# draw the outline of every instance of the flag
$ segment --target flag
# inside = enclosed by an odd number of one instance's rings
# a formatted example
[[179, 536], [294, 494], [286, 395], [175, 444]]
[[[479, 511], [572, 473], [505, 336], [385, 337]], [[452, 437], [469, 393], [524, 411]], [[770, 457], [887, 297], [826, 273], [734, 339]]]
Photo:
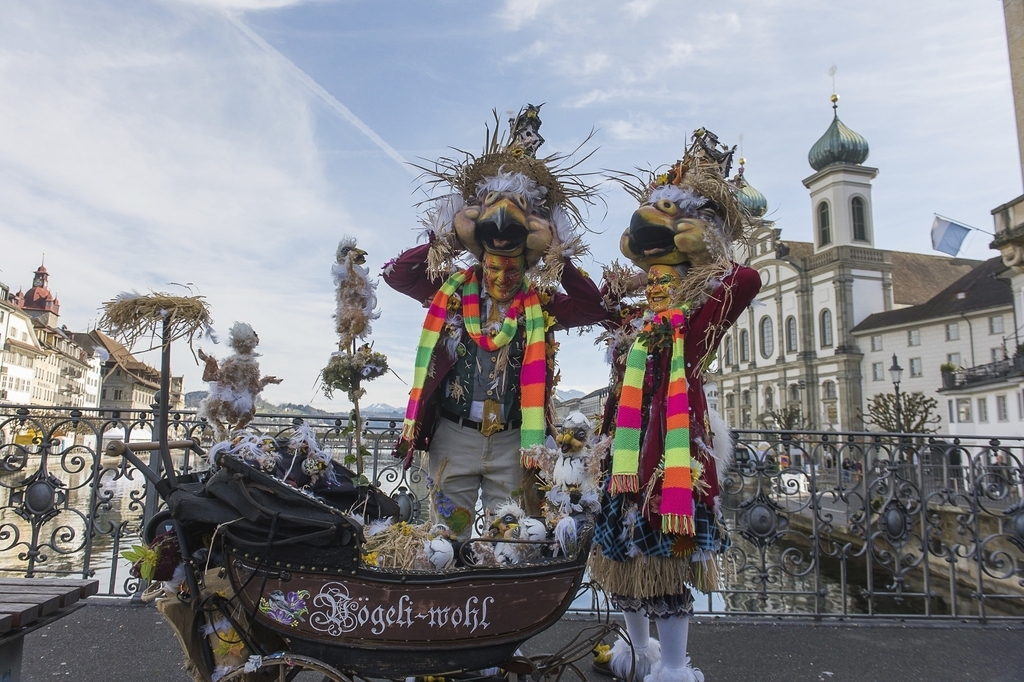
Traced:
[[931, 231], [933, 249], [950, 255], [956, 256], [966, 236], [970, 232], [970, 228], [936, 215]]

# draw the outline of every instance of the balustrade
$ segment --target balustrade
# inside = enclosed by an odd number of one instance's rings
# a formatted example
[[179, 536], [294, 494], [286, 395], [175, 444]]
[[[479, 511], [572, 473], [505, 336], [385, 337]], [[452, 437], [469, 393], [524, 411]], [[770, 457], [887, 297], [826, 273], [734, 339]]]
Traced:
[[[698, 599], [698, 610], [724, 614], [835, 617], [968, 619], [982, 621], [1024, 619], [1024, 439], [990, 439], [911, 434], [737, 431], [734, 458], [721, 474], [721, 505], [733, 543], [719, 562], [724, 591]], [[104, 455], [109, 441], [152, 441], [154, 428], [153, 412], [121, 412], [0, 405], [0, 575], [100, 577], [102, 594], [129, 596], [141, 590], [119, 553], [139, 540], [154, 495], [139, 472], [126, 461]], [[401, 426], [394, 421], [369, 419], [362, 438], [370, 453], [363, 462], [366, 477], [398, 499], [407, 517], [417, 520], [426, 513], [426, 473], [415, 467], [406, 472], [390, 454]], [[339, 462], [356, 451], [346, 416], [258, 415], [251, 427], [283, 438], [305, 421]], [[171, 412], [168, 441], [195, 439], [208, 450], [212, 430], [191, 412]], [[183, 473], [207, 467], [206, 462], [186, 450], [174, 451], [175, 467]]]

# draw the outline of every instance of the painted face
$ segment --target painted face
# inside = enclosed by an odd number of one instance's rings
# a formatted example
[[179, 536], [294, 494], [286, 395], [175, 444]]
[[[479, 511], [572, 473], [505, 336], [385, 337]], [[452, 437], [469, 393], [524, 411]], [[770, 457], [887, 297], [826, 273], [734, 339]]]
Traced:
[[649, 308], [654, 312], [663, 312], [672, 306], [674, 290], [681, 284], [681, 277], [673, 267], [665, 265], [652, 265], [648, 271], [646, 289], [646, 296]]
[[524, 270], [524, 260], [522, 256], [509, 257], [488, 253], [484, 253], [482, 264], [484, 288], [490, 297], [499, 302], [507, 302], [512, 300], [523, 284]]

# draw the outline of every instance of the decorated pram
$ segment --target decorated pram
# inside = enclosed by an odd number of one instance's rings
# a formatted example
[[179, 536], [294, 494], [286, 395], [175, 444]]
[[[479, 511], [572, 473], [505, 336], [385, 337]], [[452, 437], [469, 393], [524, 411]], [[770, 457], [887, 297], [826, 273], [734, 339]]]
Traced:
[[[179, 636], [199, 680], [214, 677], [216, 638], [207, 636], [215, 620], [228, 620], [247, 661], [218, 679], [267, 679], [257, 673], [280, 669], [283, 679], [292, 680], [303, 670], [317, 671], [329, 680], [468, 674], [467, 679], [503, 679], [495, 675], [475, 678], [471, 672], [499, 666], [503, 675], [562, 675], [563, 668], [584, 657], [605, 631], [599, 627], [586, 642], [577, 642], [561, 656], [546, 656], [541, 671], [535, 662], [515, 655], [525, 641], [555, 623], [573, 603], [583, 579], [592, 529], [582, 527], [575, 554], [502, 568], [467, 566], [442, 572], [409, 571], [375, 568], [359, 562], [362, 530], [337, 508], [286, 485], [278, 479], [234, 458], [222, 457], [223, 467], [203, 480], [198, 475], [176, 476], [169, 455], [163, 463], [165, 475], [161, 477], [138, 457], [137, 451], [186, 447], [202, 454], [192, 440], [162, 444], [111, 443], [107, 453], [128, 458], [155, 486], [168, 508], [167, 528], [172, 528], [184, 560], [183, 587], [175, 598], [189, 612]], [[355, 501], [382, 514], [397, 513], [397, 506], [371, 486], [351, 490]], [[524, 540], [503, 540], [510, 543], [537, 544]]]

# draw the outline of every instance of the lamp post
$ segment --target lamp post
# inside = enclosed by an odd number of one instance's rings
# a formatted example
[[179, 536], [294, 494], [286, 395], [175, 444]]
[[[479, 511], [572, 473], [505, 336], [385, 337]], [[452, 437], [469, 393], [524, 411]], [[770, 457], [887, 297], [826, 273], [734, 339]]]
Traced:
[[903, 369], [899, 366], [897, 357], [894, 353], [892, 364], [889, 370], [895, 391], [895, 410], [896, 428], [897, 432], [902, 433], [903, 429], [901, 418], [900, 385]]

